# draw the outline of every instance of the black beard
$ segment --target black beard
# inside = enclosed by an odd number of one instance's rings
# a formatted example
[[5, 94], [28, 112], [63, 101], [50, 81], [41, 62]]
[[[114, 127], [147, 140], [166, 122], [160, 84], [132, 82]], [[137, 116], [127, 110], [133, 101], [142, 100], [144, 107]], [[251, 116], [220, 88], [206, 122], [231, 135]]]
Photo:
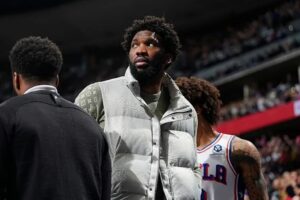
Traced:
[[160, 74], [161, 69], [160, 69], [159, 65], [149, 63], [149, 66], [142, 71], [138, 71], [136, 67], [133, 63], [129, 62], [130, 68], [131, 73], [136, 80], [142, 85], [147, 85], [151, 84], [156, 81], [157, 77], [158, 79]]

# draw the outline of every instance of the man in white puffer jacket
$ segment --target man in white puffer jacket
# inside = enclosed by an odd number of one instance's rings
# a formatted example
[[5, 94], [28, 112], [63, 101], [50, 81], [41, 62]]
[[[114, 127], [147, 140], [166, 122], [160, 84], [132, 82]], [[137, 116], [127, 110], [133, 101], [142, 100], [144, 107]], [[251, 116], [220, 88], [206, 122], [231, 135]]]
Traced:
[[196, 146], [195, 141], [197, 129], [197, 115], [190, 103], [185, 99], [172, 79], [166, 74], [166, 70], [176, 58], [180, 45], [177, 33], [173, 30], [173, 25], [165, 22], [165, 19], [151, 16], [147, 16], [140, 20], [135, 20], [125, 33], [122, 45], [129, 57], [129, 67], [126, 72], [125, 76], [89, 85], [80, 93], [75, 102], [95, 118], [104, 131], [109, 144], [112, 161], [112, 193], [111, 199], [117, 200], [162, 199], [179, 199], [192, 200], [200, 198], [199, 180], [196, 171]]

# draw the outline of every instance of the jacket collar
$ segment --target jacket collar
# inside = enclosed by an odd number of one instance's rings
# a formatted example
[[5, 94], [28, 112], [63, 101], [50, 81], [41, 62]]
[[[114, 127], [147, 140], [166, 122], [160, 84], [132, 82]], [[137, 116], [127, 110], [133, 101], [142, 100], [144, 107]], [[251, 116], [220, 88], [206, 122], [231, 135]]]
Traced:
[[140, 87], [139, 83], [133, 76], [131, 72], [129, 67], [128, 67], [125, 73], [125, 77], [127, 84], [128, 87], [135, 95], [136, 96], [140, 97]]
[[[165, 72], [162, 83], [164, 88], [165, 86], [168, 90], [170, 98], [170, 104], [168, 110], [164, 115], [168, 115], [174, 112], [182, 111], [183, 112], [191, 111], [191, 104], [184, 98], [175, 82], [173, 80], [167, 73], [166, 74]], [[125, 73], [125, 80], [126, 78], [128, 88], [131, 90], [140, 101], [144, 102], [140, 96], [140, 87], [139, 83], [133, 76], [130, 71], [130, 68], [128, 67]]]

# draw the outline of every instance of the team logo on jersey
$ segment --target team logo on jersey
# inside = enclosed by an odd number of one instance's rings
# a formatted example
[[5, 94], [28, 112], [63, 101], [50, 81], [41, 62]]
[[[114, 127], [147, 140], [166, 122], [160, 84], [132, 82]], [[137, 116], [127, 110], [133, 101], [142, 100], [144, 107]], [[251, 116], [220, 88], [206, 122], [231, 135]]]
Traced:
[[218, 153], [222, 151], [222, 146], [218, 144], [213, 147], [213, 151], [216, 153]]
[[217, 164], [216, 165], [207, 163], [203, 163], [199, 166], [202, 170], [202, 179], [206, 181], [215, 181], [226, 185], [227, 183], [227, 170], [225, 166]]

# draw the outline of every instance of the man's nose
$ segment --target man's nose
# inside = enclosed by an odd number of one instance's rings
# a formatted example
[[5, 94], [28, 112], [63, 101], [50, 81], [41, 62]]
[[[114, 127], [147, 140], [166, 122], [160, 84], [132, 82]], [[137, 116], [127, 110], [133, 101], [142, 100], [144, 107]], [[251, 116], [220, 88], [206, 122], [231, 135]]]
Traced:
[[143, 55], [147, 53], [147, 50], [146, 45], [142, 44], [140, 44], [137, 49], [136, 52], [137, 55]]

